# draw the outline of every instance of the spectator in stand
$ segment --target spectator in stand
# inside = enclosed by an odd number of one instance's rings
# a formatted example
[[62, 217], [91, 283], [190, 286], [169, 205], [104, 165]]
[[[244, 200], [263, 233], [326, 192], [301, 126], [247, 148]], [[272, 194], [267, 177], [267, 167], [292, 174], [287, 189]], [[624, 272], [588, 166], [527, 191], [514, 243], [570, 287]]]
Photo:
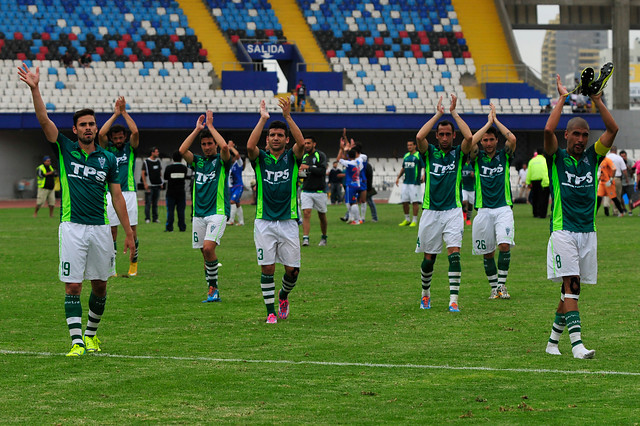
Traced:
[[81, 56], [81, 57], [79, 61], [80, 65], [85, 68], [91, 68], [92, 58], [91, 56], [88, 52]]
[[295, 95], [295, 90], [292, 90], [289, 96], [290, 103], [292, 106], [292, 111], [295, 111], [296, 98]]
[[297, 94], [297, 111], [303, 112], [305, 108], [306, 100], [306, 86], [301, 78], [295, 89], [295, 91]]
[[73, 63], [74, 59], [70, 52], [67, 50], [63, 55], [61, 58], [62, 64], [67, 68], [73, 67]]

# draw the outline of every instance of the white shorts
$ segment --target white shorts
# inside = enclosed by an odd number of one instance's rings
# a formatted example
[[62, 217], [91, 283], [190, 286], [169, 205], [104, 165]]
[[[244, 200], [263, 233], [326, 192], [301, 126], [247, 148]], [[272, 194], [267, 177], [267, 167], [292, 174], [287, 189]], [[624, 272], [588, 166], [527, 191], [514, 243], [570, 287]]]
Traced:
[[447, 247], [461, 247], [464, 227], [464, 221], [461, 207], [448, 210], [438, 211], [423, 209], [418, 232], [418, 238], [415, 252], [420, 253], [437, 254], [441, 252], [443, 239]]
[[257, 255], [257, 260], [259, 265], [270, 265], [278, 263], [291, 267], [300, 267], [300, 253], [299, 230], [296, 220], [272, 221], [257, 218], [254, 222], [254, 239]]
[[597, 237], [596, 232], [579, 233], [563, 230], [553, 231], [549, 239], [547, 251], [547, 278], [557, 282], [562, 282], [562, 277], [567, 276], [580, 276], [581, 283], [596, 284], [597, 280]]
[[[137, 193], [134, 191], [124, 191], [122, 193], [125, 200], [127, 212], [129, 218], [130, 226], [136, 226], [138, 223], [138, 210]], [[113, 206], [112, 198], [111, 193], [107, 193], [107, 210], [108, 218], [110, 226], [116, 226], [120, 225], [120, 221]]]
[[475, 202], [475, 191], [468, 191], [463, 189], [462, 192], [462, 200], [469, 203], [473, 206], [474, 206]]
[[301, 210], [314, 209], [321, 213], [327, 213], [327, 194], [323, 192], [318, 193], [306, 192], [301, 192]]
[[59, 226], [59, 279], [66, 283], [81, 283], [84, 279], [106, 281], [112, 275], [115, 259], [110, 225], [86, 225], [68, 222], [62, 222]]
[[497, 208], [480, 208], [473, 221], [472, 234], [472, 241], [473, 247], [471, 252], [475, 255], [482, 255], [495, 252], [497, 245], [507, 243], [514, 247], [515, 244], [514, 239], [515, 235], [514, 220], [512, 209], [508, 206]]
[[205, 240], [215, 242], [218, 246], [226, 228], [227, 216], [220, 214], [216, 214], [204, 217], [193, 217], [192, 224], [192, 228], [193, 232], [192, 237], [192, 248], [196, 249], [203, 248]]
[[404, 203], [410, 202], [411, 203], [421, 203], [423, 200], [423, 195], [421, 189], [421, 185], [405, 184], [403, 183], [401, 186], [401, 202]]

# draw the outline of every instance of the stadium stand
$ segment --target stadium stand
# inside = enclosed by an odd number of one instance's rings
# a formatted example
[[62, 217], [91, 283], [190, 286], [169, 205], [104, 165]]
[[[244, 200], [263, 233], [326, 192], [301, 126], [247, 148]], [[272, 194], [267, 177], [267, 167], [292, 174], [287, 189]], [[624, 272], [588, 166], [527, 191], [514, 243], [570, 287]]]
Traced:
[[[205, 107], [221, 111], [255, 111], [255, 97], [265, 97], [270, 107], [278, 105], [271, 90], [219, 90], [220, 69], [214, 70], [207, 57], [217, 55], [203, 47], [181, 6], [195, 1], [149, 0], [130, 1], [118, 0], [0, 0], [0, 92], [9, 101], [0, 106], [0, 113], [27, 110], [30, 98], [15, 76], [15, 69], [22, 61], [41, 68], [43, 94], [52, 111], [67, 112], [86, 105], [86, 93], [91, 93], [91, 103], [98, 112], [111, 112], [116, 95], [124, 95], [131, 111], [202, 111]], [[464, 113], [485, 113], [488, 102], [493, 101], [500, 113], [533, 113], [548, 104], [548, 99], [532, 95], [515, 98], [468, 99], [462, 83], [463, 78], [474, 78], [477, 70], [451, 0], [377, 0], [367, 3], [350, 0], [297, 0], [306, 21], [334, 71], [344, 74], [344, 91], [309, 90], [311, 108], [321, 112], [415, 113], [431, 112], [440, 96], [456, 93], [460, 100], [459, 110]], [[268, 0], [204, 0], [196, 3], [209, 9], [211, 26], [217, 26], [231, 46], [243, 38], [285, 43], [287, 39], [280, 22]], [[61, 61], [66, 52], [76, 59], [87, 52], [92, 56], [91, 67], [65, 67]]]

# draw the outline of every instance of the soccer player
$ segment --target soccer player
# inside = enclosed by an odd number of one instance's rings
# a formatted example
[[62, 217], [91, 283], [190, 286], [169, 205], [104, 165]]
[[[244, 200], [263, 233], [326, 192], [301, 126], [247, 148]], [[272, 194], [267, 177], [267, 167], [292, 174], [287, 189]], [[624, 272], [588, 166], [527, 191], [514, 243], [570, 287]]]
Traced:
[[[230, 214], [230, 198], [228, 182], [228, 176], [231, 166], [229, 146], [213, 125], [213, 111], [207, 110], [206, 115], [201, 115], [197, 120], [195, 128], [180, 146], [179, 151], [183, 158], [194, 171], [193, 197], [192, 248], [201, 250], [204, 260], [205, 277], [208, 287], [208, 294], [203, 303], [220, 301], [218, 286], [218, 271], [219, 265], [216, 249], [220, 242], [226, 228], [226, 224]], [[189, 149], [197, 137], [200, 141], [200, 145], [204, 156], [193, 154]]]
[[[65, 285], [65, 308], [66, 320], [73, 345], [67, 356], [81, 356], [87, 352], [101, 351], [100, 342], [96, 335], [97, 329], [105, 308], [107, 280], [111, 273], [113, 261], [112, 240], [106, 210], [106, 192], [111, 192], [114, 208], [126, 233], [125, 250], [134, 250], [133, 232], [129, 224], [125, 201], [122, 195], [118, 178], [118, 170], [115, 156], [94, 143], [98, 130], [93, 110], [83, 109], [74, 114], [73, 132], [79, 137], [75, 143], [59, 132], [56, 126], [49, 118], [39, 88], [40, 73], [38, 67], [32, 72], [24, 62], [18, 69], [20, 80], [26, 83], [31, 91], [35, 112], [46, 138], [52, 145], [59, 159], [62, 197], [61, 210], [61, 222], [59, 226], [59, 278]], [[82, 333], [82, 309], [80, 297], [83, 279], [91, 280], [92, 289], [89, 299], [89, 312], [84, 337]]]
[[360, 223], [364, 223], [366, 215], [367, 203], [367, 190], [368, 186], [366, 174], [366, 167], [368, 163], [368, 156], [362, 152], [362, 147], [361, 143], [354, 143], [352, 139], [352, 148], [356, 151], [356, 156], [355, 160], [358, 165], [358, 168], [360, 172], [360, 186], [358, 192], [358, 204], [360, 219]]
[[598, 109], [606, 130], [592, 146], [586, 148], [589, 137], [589, 125], [583, 118], [575, 117], [568, 121], [564, 136], [567, 141], [567, 150], [558, 148], [558, 142], [555, 132], [562, 113], [562, 108], [568, 92], [558, 74], [557, 81], [559, 100], [550, 115], [544, 129], [544, 148], [548, 163], [552, 193], [551, 233], [547, 250], [547, 275], [549, 279], [562, 283], [560, 301], [557, 308], [551, 333], [546, 349], [548, 354], [559, 355], [558, 341], [565, 327], [568, 329], [574, 358], [586, 359], [595, 357], [595, 350], [587, 350], [581, 339], [581, 323], [578, 304], [581, 287], [581, 282], [595, 284], [597, 280], [597, 240], [595, 223], [597, 170], [600, 163], [612, 145], [618, 130], [616, 122], [602, 101], [600, 92], [590, 96], [593, 103]]
[[244, 226], [244, 218], [241, 203], [241, 199], [244, 188], [242, 179], [242, 175], [244, 168], [244, 162], [240, 154], [237, 150], [233, 141], [229, 140], [228, 142], [232, 163], [230, 174], [230, 191], [231, 215], [227, 225], [233, 225]]
[[[510, 299], [506, 284], [510, 260], [510, 249], [514, 244], [514, 219], [512, 209], [512, 199], [510, 181], [510, 165], [516, 146], [516, 137], [496, 118], [495, 105], [491, 104], [487, 123], [479, 130], [473, 136], [470, 156], [474, 167], [475, 178], [475, 203], [478, 213], [473, 223], [472, 233], [473, 255], [484, 255], [484, 268], [491, 288], [490, 299]], [[504, 149], [497, 150], [497, 131], [494, 124], [506, 140]], [[496, 245], [499, 249], [497, 270], [495, 260]], [[482, 149], [478, 149], [478, 142], [482, 144]]]
[[[405, 217], [404, 221], [399, 224], [399, 226], [405, 226], [416, 227], [420, 204], [422, 200], [421, 186], [423, 174], [423, 163], [417, 150], [417, 146], [415, 141], [411, 140], [407, 142], [407, 148], [408, 152], [403, 156], [403, 164], [396, 180], [396, 186], [399, 185], [400, 178], [404, 175], [404, 180], [401, 189], [401, 200]], [[410, 218], [410, 203], [412, 207], [413, 216]]]
[[464, 165], [462, 169], [462, 196], [463, 214], [466, 225], [471, 225], [471, 220], [475, 203], [475, 175], [473, 166], [471, 163], [469, 156], [466, 156]]
[[359, 191], [361, 186], [360, 181], [360, 171], [358, 162], [356, 160], [357, 152], [343, 135], [340, 142], [340, 148], [337, 156], [337, 160], [345, 169], [345, 194], [344, 198], [347, 205], [347, 220], [350, 225], [358, 225], [362, 223], [360, 217], [360, 211], [358, 207]]
[[305, 151], [300, 168], [300, 174], [306, 174], [302, 185], [301, 202], [301, 206], [303, 214], [303, 246], [308, 246], [309, 242], [310, 220], [312, 209], [317, 209], [322, 235], [318, 246], [327, 246], [327, 220], [326, 216], [327, 208], [326, 179], [326, 174], [327, 162], [326, 155], [321, 151], [316, 150], [316, 139], [312, 136], [304, 138], [304, 147]]
[[[304, 151], [304, 137], [291, 116], [291, 105], [288, 99], [280, 98], [279, 104], [286, 122], [274, 121], [269, 126], [266, 138], [267, 150], [259, 149], [257, 145], [265, 124], [270, 117], [263, 99], [260, 104], [260, 118], [252, 132], [247, 143], [248, 158], [252, 161], [256, 175], [257, 196], [256, 217], [254, 224], [254, 238], [258, 263], [261, 267], [261, 283], [262, 293], [267, 312], [267, 324], [276, 324], [278, 319], [286, 319], [289, 314], [289, 294], [294, 288], [298, 278], [300, 266], [300, 244], [299, 240], [296, 185], [298, 177], [298, 172]], [[283, 264], [285, 271], [282, 280], [282, 287], [278, 294], [279, 308], [277, 318], [274, 305], [275, 293], [274, 275], [276, 262]], [[296, 143], [289, 149], [285, 148], [289, 141], [289, 129]]]
[[[101, 147], [115, 155], [117, 161], [119, 181], [123, 196], [125, 200], [130, 224], [134, 234], [135, 251], [130, 262], [128, 276], [136, 276], [138, 269], [138, 252], [139, 243], [137, 234], [138, 214], [138, 204], [134, 173], [136, 151], [139, 145], [139, 132], [135, 123], [126, 110], [126, 102], [123, 96], [116, 100], [113, 116], [101, 127], [99, 134], [99, 142]], [[111, 194], [107, 194], [107, 210], [113, 241], [114, 253], [117, 253], [117, 227], [120, 223], [114, 209]], [[127, 130], [121, 125], [112, 125], [120, 115], [124, 118], [130, 133], [127, 141]], [[115, 261], [112, 275], [116, 277]]]
[[[461, 174], [463, 154], [468, 154], [471, 148], [472, 132], [456, 111], [457, 97], [452, 93], [451, 98], [450, 113], [457, 124], [463, 136], [462, 144], [456, 147], [452, 145], [456, 135], [453, 123], [445, 120], [438, 122], [444, 113], [441, 96], [438, 103], [435, 115], [422, 126], [416, 137], [419, 152], [425, 165], [425, 190], [422, 215], [419, 226], [416, 253], [424, 253], [424, 259], [421, 266], [422, 288], [420, 309], [430, 309], [431, 305], [430, 291], [433, 269], [437, 254], [441, 252], [443, 239], [446, 245], [449, 263], [449, 287], [450, 291], [449, 312], [459, 312], [458, 298], [461, 276], [460, 253], [464, 224], [461, 206]], [[438, 146], [428, 143], [426, 137], [437, 122], [436, 135]]]

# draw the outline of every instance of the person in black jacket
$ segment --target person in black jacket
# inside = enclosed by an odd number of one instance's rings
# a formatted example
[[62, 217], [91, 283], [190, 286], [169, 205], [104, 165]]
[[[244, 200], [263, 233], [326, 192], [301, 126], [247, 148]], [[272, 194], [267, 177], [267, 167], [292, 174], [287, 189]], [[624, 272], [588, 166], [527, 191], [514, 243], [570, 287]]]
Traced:
[[327, 221], [326, 217], [327, 207], [326, 182], [326, 174], [327, 162], [326, 155], [322, 152], [315, 149], [317, 143], [312, 135], [304, 139], [305, 151], [300, 168], [299, 176], [304, 178], [301, 197], [301, 206], [303, 213], [303, 239], [302, 246], [309, 246], [310, 219], [312, 209], [317, 209], [322, 235], [319, 246], [326, 246], [327, 242]]
[[174, 162], [166, 167], [164, 171], [164, 179], [167, 183], [166, 197], [167, 217], [165, 228], [165, 232], [172, 232], [174, 220], [174, 209], [177, 210], [178, 222], [178, 227], [181, 233], [186, 231], [185, 214], [186, 201], [185, 182], [187, 177], [188, 169], [182, 162], [182, 155], [177, 150], [172, 156]]

